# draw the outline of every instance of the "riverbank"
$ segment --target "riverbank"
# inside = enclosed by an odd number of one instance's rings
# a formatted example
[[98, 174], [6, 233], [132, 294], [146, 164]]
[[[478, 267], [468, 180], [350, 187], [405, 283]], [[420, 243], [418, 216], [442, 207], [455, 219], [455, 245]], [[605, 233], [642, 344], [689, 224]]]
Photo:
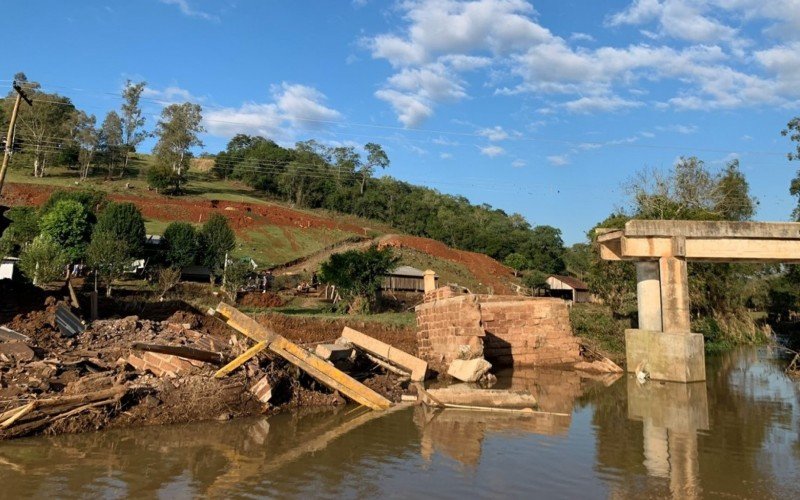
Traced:
[[[343, 398], [310, 378], [282, 359], [265, 355], [255, 358], [225, 378], [213, 378], [221, 363], [198, 362], [134, 349], [136, 343], [181, 346], [220, 354], [220, 361], [233, 359], [252, 345], [220, 321], [178, 304], [172, 304], [173, 313], [159, 321], [132, 316], [94, 321], [82, 333], [70, 338], [63, 336], [56, 325], [56, 312], [63, 304], [49, 296], [38, 310], [15, 316], [6, 327], [27, 337], [26, 341], [0, 342], [0, 416], [0, 440], [29, 435], [75, 433], [93, 430], [226, 419], [279, 412], [289, 408], [340, 405], [346, 402]], [[345, 320], [323, 321], [271, 313], [253, 316], [261, 323], [279, 330], [287, 338], [306, 347], [335, 340], [346, 324], [378, 339], [412, 353], [416, 352], [414, 329]], [[399, 401], [409, 384], [392, 374], [368, 366], [354, 376], [367, 386], [392, 401]], [[264, 378], [272, 390], [268, 405], [259, 400], [260, 394], [254, 388]]]

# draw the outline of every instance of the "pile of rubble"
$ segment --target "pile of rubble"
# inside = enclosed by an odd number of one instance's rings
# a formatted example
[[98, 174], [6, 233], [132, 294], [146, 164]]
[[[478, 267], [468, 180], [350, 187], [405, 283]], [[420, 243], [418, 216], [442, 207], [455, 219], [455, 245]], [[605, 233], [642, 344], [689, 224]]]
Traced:
[[[330, 385], [303, 366], [294, 357], [311, 357], [310, 361], [324, 364], [321, 370], [335, 370], [334, 361], [314, 355], [311, 348], [298, 346], [284, 339], [285, 343], [262, 342], [254, 346], [242, 335], [211, 318], [180, 312], [165, 321], [152, 321], [134, 316], [112, 320], [97, 320], [86, 326], [70, 313], [68, 305], [49, 298], [45, 310], [18, 316], [0, 330], [0, 440], [39, 433], [53, 434], [79, 432], [95, 429], [222, 419], [265, 413], [287, 407], [343, 404], [347, 391]], [[363, 356], [353, 356], [347, 377], [359, 391], [369, 391], [389, 405], [406, 392], [411, 374], [402, 377], [402, 370], [389, 371]], [[64, 317], [76, 320], [75, 331], [65, 328]], [[378, 353], [369, 355], [388, 366], [394, 366]], [[296, 349], [293, 355], [281, 355], [281, 349]], [[209, 321], [219, 323], [218, 327], [209, 327]], [[261, 352], [265, 345], [272, 350]]]

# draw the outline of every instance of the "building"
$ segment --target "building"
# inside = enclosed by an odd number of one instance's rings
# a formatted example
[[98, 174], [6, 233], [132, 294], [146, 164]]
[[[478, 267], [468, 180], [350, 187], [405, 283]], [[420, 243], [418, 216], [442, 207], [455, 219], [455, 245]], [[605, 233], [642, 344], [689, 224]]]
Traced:
[[582, 281], [573, 277], [557, 275], [551, 275], [545, 280], [550, 289], [550, 295], [554, 297], [559, 297], [574, 303], [587, 302], [591, 302], [591, 294], [588, 286]]
[[5, 279], [13, 279], [19, 259], [14, 257], [3, 257], [0, 261], [0, 280]]
[[[408, 292], [419, 292], [421, 293], [425, 291], [424, 280], [424, 272], [418, 269], [408, 266], [399, 266], [383, 277], [382, 288], [384, 290]], [[434, 275], [434, 279], [438, 282], [438, 275]]]

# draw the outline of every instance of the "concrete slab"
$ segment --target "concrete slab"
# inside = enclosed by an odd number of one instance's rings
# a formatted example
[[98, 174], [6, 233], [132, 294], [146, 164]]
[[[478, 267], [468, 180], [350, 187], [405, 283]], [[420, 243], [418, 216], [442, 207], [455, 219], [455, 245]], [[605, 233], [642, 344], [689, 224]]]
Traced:
[[690, 333], [668, 333], [634, 329], [629, 329], [625, 331], [626, 343], [626, 367], [629, 372], [634, 372], [637, 366], [644, 361], [646, 370], [652, 380], [679, 382], [691, 382], [702, 381], [706, 380], [704, 352], [704, 340], [702, 334]]

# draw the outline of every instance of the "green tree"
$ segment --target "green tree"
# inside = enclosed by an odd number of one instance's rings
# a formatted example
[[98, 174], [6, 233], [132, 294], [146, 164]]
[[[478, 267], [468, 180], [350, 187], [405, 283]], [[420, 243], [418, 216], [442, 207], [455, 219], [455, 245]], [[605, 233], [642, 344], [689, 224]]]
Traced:
[[563, 260], [564, 246], [560, 230], [551, 226], [535, 226], [521, 246], [522, 252], [530, 260], [530, 268], [539, 270], [547, 274], [558, 274], [563, 273], [565, 266]]
[[70, 258], [59, 243], [46, 234], [38, 235], [29, 245], [24, 248], [20, 256], [19, 266], [23, 274], [36, 285], [47, 283], [66, 276], [66, 267], [69, 263]]
[[200, 231], [199, 237], [204, 265], [210, 268], [215, 274], [219, 274], [222, 270], [225, 264], [225, 256], [234, 249], [236, 241], [235, 234], [231, 228], [226, 217], [215, 213], [204, 223]]
[[91, 232], [92, 227], [90, 219], [90, 214], [82, 204], [74, 200], [63, 200], [58, 202], [47, 212], [43, 215], [40, 221], [40, 228], [43, 234], [47, 235], [60, 245], [72, 261], [80, 260], [84, 254]]
[[[24, 137], [25, 150], [23, 156], [32, 156], [33, 173], [35, 177], [44, 177], [51, 160], [56, 157], [59, 152], [71, 142], [76, 115], [76, 109], [69, 98], [53, 93], [47, 93], [42, 91], [38, 83], [28, 81], [24, 74], [20, 73], [15, 77], [24, 89], [29, 98], [33, 101], [33, 106], [24, 105], [20, 107], [16, 129], [18, 135]], [[13, 105], [12, 91], [5, 103], [8, 107]]]
[[[788, 136], [790, 140], [794, 142], [795, 151], [791, 151], [786, 155], [790, 161], [800, 160], [800, 117], [795, 117], [788, 122], [786, 128], [781, 131], [782, 136]], [[798, 199], [797, 204], [792, 214], [795, 221], [800, 221], [800, 170], [798, 170], [795, 176], [791, 181], [790, 186], [790, 194]]]
[[390, 163], [388, 157], [382, 147], [375, 143], [368, 143], [363, 147], [367, 153], [367, 160], [359, 166], [358, 171], [361, 177], [360, 193], [363, 194], [365, 190], [367, 180], [373, 176], [376, 168], [386, 169]]
[[110, 178], [113, 176], [115, 168], [123, 153], [123, 128], [120, 116], [114, 111], [110, 111], [106, 116], [101, 126], [100, 141], [101, 146], [107, 166], [108, 172], [106, 177]]
[[513, 269], [515, 276], [519, 276], [520, 272], [528, 267], [529, 263], [527, 259], [522, 255], [518, 253], [511, 253], [505, 258], [504, 263], [509, 268]]
[[121, 121], [123, 132], [123, 140], [125, 157], [120, 176], [124, 176], [127, 171], [131, 152], [135, 152], [137, 146], [149, 135], [143, 129], [145, 122], [145, 118], [142, 114], [140, 103], [141, 96], [146, 86], [145, 82], [134, 83], [130, 80], [127, 80], [122, 93], [123, 101], [121, 109]]
[[91, 221], [94, 222], [94, 214], [103, 208], [107, 202], [106, 194], [98, 190], [86, 189], [80, 190], [55, 190], [40, 208], [40, 216], [48, 213], [56, 204], [62, 201], [69, 200], [75, 201], [81, 204], [92, 216]]
[[87, 264], [93, 268], [105, 285], [107, 298], [112, 296], [112, 282], [122, 277], [126, 269], [132, 261], [130, 250], [125, 239], [121, 239], [111, 231], [100, 230], [96, 227], [86, 251]]
[[542, 272], [534, 269], [526, 272], [523, 277], [523, 283], [530, 291], [531, 295], [539, 295], [539, 291], [549, 289], [549, 286], [547, 282], [548, 274]]
[[184, 222], [172, 222], [165, 230], [163, 235], [166, 261], [171, 265], [179, 268], [193, 265], [197, 260], [199, 248], [197, 231], [191, 224]]
[[98, 217], [94, 231], [106, 232], [112, 234], [118, 239], [124, 241], [132, 256], [140, 256], [144, 249], [146, 234], [144, 219], [141, 212], [133, 203], [126, 202], [124, 203], [111, 203], [102, 211]]
[[88, 115], [82, 111], [77, 116], [74, 134], [75, 134], [75, 140], [79, 148], [80, 179], [85, 180], [88, 178], [92, 161], [99, 146], [100, 142], [100, 132], [96, 128], [96, 119], [94, 115]]
[[390, 248], [379, 249], [374, 245], [363, 251], [352, 250], [341, 253], [334, 254], [320, 266], [320, 278], [323, 283], [328, 283], [336, 286], [342, 296], [351, 305], [351, 312], [367, 312], [374, 311], [378, 301], [383, 277], [397, 264], [399, 258], [395, 256]]
[[224, 272], [223, 289], [231, 301], [235, 304], [237, 300], [239, 292], [246, 283], [252, 270], [248, 262], [241, 260], [236, 260], [229, 263], [226, 267]]
[[0, 256], [7, 255], [19, 255], [24, 246], [32, 242], [35, 237], [40, 234], [39, 223], [39, 214], [35, 207], [11, 207], [4, 215], [10, 222], [9, 226], [5, 230], [0, 238]]
[[[176, 194], [180, 193], [186, 181], [186, 174], [190, 165], [191, 153], [191, 148], [204, 146], [198, 135], [206, 130], [201, 125], [202, 117], [202, 110], [200, 105], [186, 102], [182, 104], [173, 104], [164, 108], [156, 128], [156, 134], [158, 141], [154, 149], [159, 168], [161, 184], [153, 186], [158, 188], [166, 178], [170, 185], [170, 190]], [[170, 176], [162, 175], [168, 171], [172, 172]], [[148, 180], [158, 180], [148, 175]]]

